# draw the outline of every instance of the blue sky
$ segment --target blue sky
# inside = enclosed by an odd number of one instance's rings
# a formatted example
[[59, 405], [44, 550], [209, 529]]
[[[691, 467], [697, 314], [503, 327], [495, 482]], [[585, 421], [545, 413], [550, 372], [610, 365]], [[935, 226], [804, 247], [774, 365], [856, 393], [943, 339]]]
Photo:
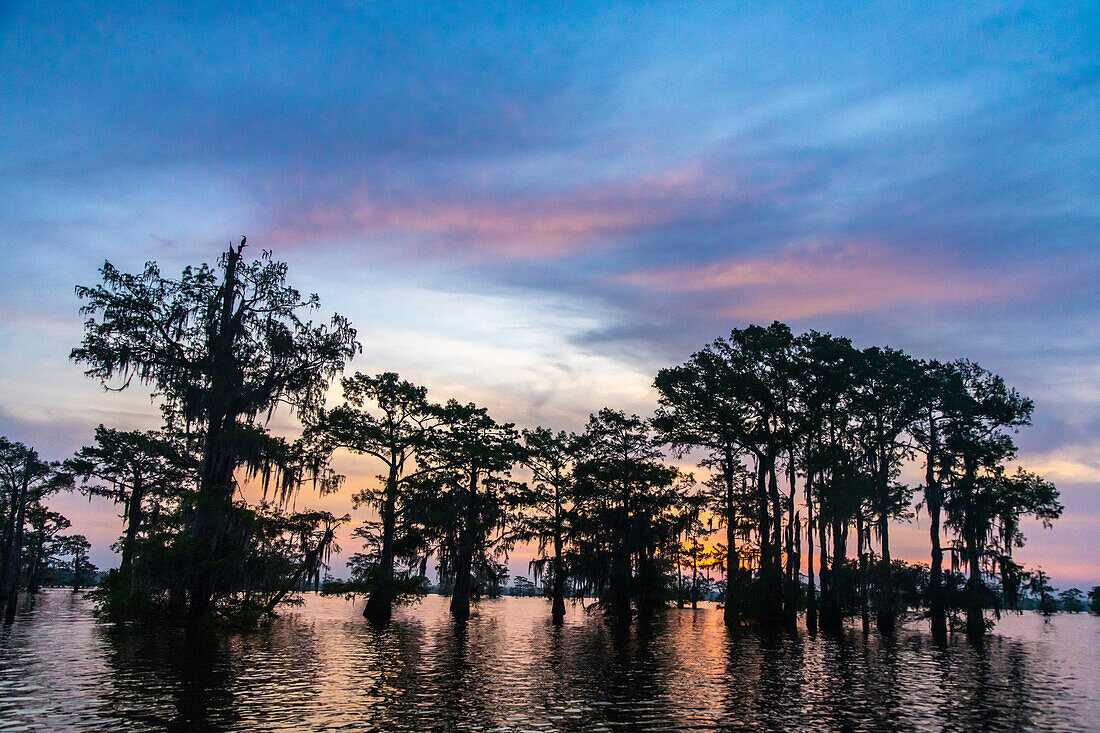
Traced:
[[[392, 369], [430, 386], [433, 396], [479, 400], [502, 419], [574, 428], [603, 404], [648, 413], [652, 408], [651, 375], [732, 328], [777, 319], [931, 357], [976, 359], [1036, 400], [1035, 426], [1020, 434], [1021, 461], [1060, 484], [1068, 512], [1053, 532], [1034, 530], [1023, 560], [1042, 563], [1070, 582], [1100, 583], [1100, 386], [1100, 7], [1086, 3], [780, 4], [489, 4], [340, 3], [322, 11], [296, 4], [7, 3], [0, 8], [0, 431], [58, 458], [88, 439], [95, 424], [147, 425], [154, 413], [145, 394], [106, 395], [66, 359], [81, 334], [73, 285], [92, 283], [104, 258], [130, 270], [153, 258], [167, 271], [208, 259], [239, 234], [291, 263], [292, 282], [354, 320], [366, 349], [352, 367], [370, 372]], [[111, 538], [118, 525], [110, 507], [95, 504], [83, 513], [94, 537]]]

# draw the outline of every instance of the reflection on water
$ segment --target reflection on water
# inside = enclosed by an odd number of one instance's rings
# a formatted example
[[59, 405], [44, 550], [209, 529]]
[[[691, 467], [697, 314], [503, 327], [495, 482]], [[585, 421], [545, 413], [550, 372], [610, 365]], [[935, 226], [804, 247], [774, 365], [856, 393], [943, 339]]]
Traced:
[[1006, 618], [982, 649], [958, 639], [939, 646], [919, 628], [903, 629], [895, 640], [851, 632], [839, 638], [792, 635], [727, 634], [715, 609], [671, 610], [653, 622], [622, 632], [577, 607], [559, 629], [549, 623], [549, 604], [541, 599], [508, 598], [484, 603], [463, 632], [446, 615], [446, 599], [434, 596], [400, 613], [391, 628], [377, 633], [343, 600], [309, 597], [304, 607], [251, 634], [119, 627], [94, 622], [88, 602], [66, 591], [49, 590], [25, 606], [15, 624], [0, 631], [0, 727], [38, 729], [292, 730], [296, 729], [569, 731], [652, 730], [1087, 730], [1100, 728], [1100, 618], [1063, 615], [1047, 626], [1034, 614]]

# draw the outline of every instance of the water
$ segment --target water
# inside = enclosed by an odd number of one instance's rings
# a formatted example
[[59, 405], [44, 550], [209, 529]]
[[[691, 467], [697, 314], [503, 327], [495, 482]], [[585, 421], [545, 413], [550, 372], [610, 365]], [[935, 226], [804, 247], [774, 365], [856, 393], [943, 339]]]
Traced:
[[93, 621], [88, 602], [64, 590], [46, 590], [23, 608], [14, 625], [0, 631], [0, 730], [299, 730], [303, 729], [536, 731], [733, 730], [1100, 730], [1100, 617], [1058, 615], [1050, 625], [1033, 613], [1006, 617], [984, 647], [977, 650], [959, 637], [940, 647], [920, 627], [906, 626], [893, 641], [852, 631], [837, 639], [795, 634], [770, 638], [750, 633], [730, 637], [716, 609], [671, 610], [651, 625], [618, 635], [595, 615], [573, 608], [561, 630], [549, 624], [549, 604], [542, 599], [512, 598], [483, 602], [463, 635], [448, 621], [445, 598], [430, 595], [420, 605], [400, 611], [390, 629], [375, 633], [345, 600], [314, 597], [264, 630], [246, 634], [118, 627]]

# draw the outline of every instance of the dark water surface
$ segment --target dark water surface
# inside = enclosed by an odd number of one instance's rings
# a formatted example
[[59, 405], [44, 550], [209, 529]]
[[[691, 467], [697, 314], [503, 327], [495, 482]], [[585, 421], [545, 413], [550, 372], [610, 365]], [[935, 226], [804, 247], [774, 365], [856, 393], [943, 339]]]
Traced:
[[716, 609], [671, 610], [652, 624], [621, 634], [578, 607], [559, 630], [549, 623], [549, 604], [542, 599], [508, 598], [484, 602], [462, 635], [446, 615], [446, 599], [431, 595], [418, 606], [401, 611], [391, 629], [373, 633], [350, 603], [312, 596], [267, 629], [249, 634], [117, 627], [93, 621], [88, 602], [64, 590], [46, 590], [23, 608], [14, 625], [0, 630], [0, 730], [300, 730], [304, 729], [537, 731], [732, 730], [1100, 730], [1100, 617], [1059, 616], [1049, 625], [1032, 612], [1002, 620], [995, 635], [979, 650], [957, 637], [941, 647], [919, 626], [906, 627], [893, 641], [852, 631], [837, 639], [800, 633], [783, 636], [728, 635]]

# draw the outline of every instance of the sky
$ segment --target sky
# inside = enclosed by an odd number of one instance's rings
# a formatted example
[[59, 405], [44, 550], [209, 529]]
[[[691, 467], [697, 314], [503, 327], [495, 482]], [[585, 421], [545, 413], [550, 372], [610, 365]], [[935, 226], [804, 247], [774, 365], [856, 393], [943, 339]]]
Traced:
[[[1018, 435], [1020, 463], [1057, 483], [1067, 511], [1051, 531], [1027, 524], [1028, 544], [1017, 557], [1047, 570], [1059, 586], [1100, 584], [1100, 104], [1100, 5], [1089, 3], [361, 3], [205, 3], [7, 2], [0, 7], [0, 431], [58, 460], [90, 440], [95, 425], [154, 428], [157, 414], [146, 389], [107, 394], [67, 357], [83, 333], [74, 286], [95, 284], [104, 259], [130, 272], [155, 259], [166, 274], [209, 261], [240, 235], [290, 264], [289, 282], [353, 321], [364, 347], [349, 369], [394, 372], [428, 387], [431, 398], [479, 402], [501, 421], [575, 429], [603, 405], [647, 415], [656, 407], [652, 376], [733, 329], [774, 320], [849, 337], [859, 346], [890, 345], [922, 358], [974, 359], [1035, 400], [1034, 424]], [[106, 566], [121, 523], [110, 504], [66, 495], [53, 501], [93, 543], [93, 560]], [[336, 465], [349, 476], [344, 494], [301, 503], [350, 512], [350, 494], [375, 472], [364, 462], [340, 455]], [[922, 559], [927, 521], [895, 535], [895, 556]]]

